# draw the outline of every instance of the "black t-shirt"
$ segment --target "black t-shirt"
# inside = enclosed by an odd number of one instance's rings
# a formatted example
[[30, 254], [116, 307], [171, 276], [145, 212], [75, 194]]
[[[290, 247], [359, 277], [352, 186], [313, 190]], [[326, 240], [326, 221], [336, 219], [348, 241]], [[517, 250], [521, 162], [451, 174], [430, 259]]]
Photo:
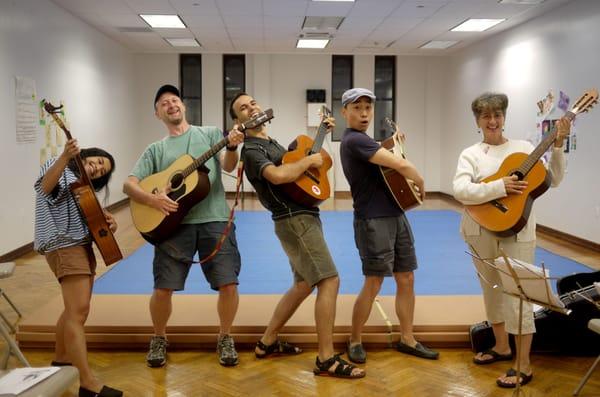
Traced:
[[363, 219], [381, 217], [400, 216], [403, 212], [393, 199], [386, 186], [378, 165], [368, 162], [371, 157], [381, 148], [380, 144], [363, 132], [347, 128], [344, 133], [340, 147], [340, 154], [343, 171], [349, 183], [353, 200], [354, 212], [355, 217]]
[[277, 166], [281, 165], [283, 155], [288, 151], [275, 140], [271, 138], [266, 139], [254, 137], [245, 137], [244, 144], [241, 154], [241, 158], [244, 163], [244, 169], [247, 177], [256, 190], [259, 199], [263, 206], [271, 212], [274, 220], [292, 216], [301, 213], [307, 213], [318, 215], [319, 211], [318, 207], [306, 207], [291, 200], [278, 186], [271, 183], [262, 176], [265, 167], [271, 164]]

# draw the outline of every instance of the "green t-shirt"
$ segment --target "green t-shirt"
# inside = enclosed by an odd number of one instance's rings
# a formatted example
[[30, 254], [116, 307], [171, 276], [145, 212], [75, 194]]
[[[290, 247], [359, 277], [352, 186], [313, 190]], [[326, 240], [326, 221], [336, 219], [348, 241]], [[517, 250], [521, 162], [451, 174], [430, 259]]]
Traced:
[[[179, 136], [169, 136], [149, 145], [138, 160], [130, 174], [141, 180], [153, 174], [164, 170], [177, 159], [186, 153], [195, 158], [199, 157], [224, 138], [222, 133], [217, 127], [205, 127], [191, 126], [186, 132]], [[229, 217], [229, 207], [225, 199], [224, 189], [221, 178], [221, 167], [218, 157], [218, 153], [203, 164], [210, 170], [208, 175], [211, 187], [208, 196], [192, 208], [182, 222], [186, 224], [195, 224], [219, 221], [227, 221]]]

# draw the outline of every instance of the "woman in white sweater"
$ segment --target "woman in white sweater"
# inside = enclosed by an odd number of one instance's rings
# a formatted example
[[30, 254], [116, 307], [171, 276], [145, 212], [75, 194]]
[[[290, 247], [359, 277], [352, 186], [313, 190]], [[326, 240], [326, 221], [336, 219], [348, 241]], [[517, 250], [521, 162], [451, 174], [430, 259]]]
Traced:
[[[515, 152], [531, 153], [535, 148], [527, 141], [507, 139], [503, 135], [508, 98], [505, 94], [485, 93], [476, 98], [472, 103], [472, 110], [478, 127], [483, 136], [483, 140], [463, 150], [459, 157], [456, 174], [453, 181], [454, 197], [462, 203], [468, 205], [476, 205], [513, 194], [522, 194], [528, 182], [518, 180], [517, 176], [509, 176], [487, 183], [481, 181], [492, 174], [496, 173], [505, 158]], [[492, 326], [496, 342], [493, 348], [477, 353], [473, 360], [477, 364], [487, 364], [502, 360], [513, 360], [507, 333], [518, 334], [519, 300], [502, 293], [499, 289], [492, 289], [489, 283], [499, 283], [494, 274], [481, 274], [488, 281], [480, 280], [482, 288], [487, 317]], [[501, 237], [479, 226], [467, 213], [462, 214], [461, 233], [464, 239], [481, 258], [498, 258], [501, 248], [508, 256], [533, 264], [536, 244], [535, 227], [535, 217], [532, 209], [526, 226], [518, 234], [508, 237]], [[535, 328], [531, 304], [525, 303], [523, 307], [523, 316], [519, 380], [522, 386], [532, 380], [533, 373], [529, 358], [531, 345]], [[562, 117], [558, 122], [558, 132], [547, 167], [552, 186], [557, 186], [564, 176], [565, 160], [562, 147], [564, 138], [570, 134], [570, 121]], [[517, 364], [515, 360], [514, 367], [498, 378], [496, 383], [501, 387], [515, 387], [517, 380]], [[485, 270], [487, 266], [483, 265], [476, 268]]]

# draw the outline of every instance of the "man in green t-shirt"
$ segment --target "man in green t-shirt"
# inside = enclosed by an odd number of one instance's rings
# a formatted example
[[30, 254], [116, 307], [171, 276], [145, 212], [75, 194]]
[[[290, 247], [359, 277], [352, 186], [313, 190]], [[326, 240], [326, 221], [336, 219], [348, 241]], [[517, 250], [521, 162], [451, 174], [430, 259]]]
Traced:
[[[236, 146], [243, 141], [244, 135], [238, 131], [233, 131], [229, 134], [226, 150], [212, 157], [204, 164], [209, 170], [210, 191], [206, 197], [192, 208], [183, 220], [176, 233], [155, 246], [153, 265], [154, 289], [149, 305], [155, 335], [151, 338], [147, 361], [149, 367], [160, 367], [166, 365], [166, 326], [172, 310], [172, 291], [183, 290], [196, 251], [201, 259], [207, 257], [216, 246], [227, 224], [229, 212], [221, 179], [221, 167], [228, 172], [234, 171], [239, 158]], [[124, 185], [124, 191], [131, 199], [160, 211], [167, 216], [178, 209], [178, 203], [167, 196], [166, 190], [147, 194], [138, 183], [150, 175], [163, 171], [185, 153], [197, 158], [219, 142], [224, 136], [218, 128], [192, 126], [186, 121], [185, 114], [186, 109], [180, 97], [179, 90], [171, 85], [164, 85], [157, 91], [154, 102], [155, 114], [166, 126], [168, 133], [166, 137], [149, 145], [138, 160]], [[217, 254], [202, 265], [203, 272], [212, 289], [217, 290], [219, 294], [217, 308], [220, 321], [220, 332], [217, 345], [219, 360], [222, 365], [231, 366], [238, 364], [238, 357], [230, 331], [238, 306], [239, 299], [237, 287], [241, 262], [235, 235], [236, 229], [232, 228]]]

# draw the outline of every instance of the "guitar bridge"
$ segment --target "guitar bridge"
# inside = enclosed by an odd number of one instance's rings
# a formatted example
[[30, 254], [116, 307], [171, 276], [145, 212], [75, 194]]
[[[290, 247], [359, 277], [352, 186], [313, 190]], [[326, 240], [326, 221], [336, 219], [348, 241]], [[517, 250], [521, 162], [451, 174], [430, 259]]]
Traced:
[[504, 213], [508, 211], [508, 209], [505, 205], [500, 202], [496, 200], [493, 200], [489, 203], [499, 210]]
[[320, 182], [318, 178], [310, 172], [309, 171], [305, 171], [304, 174], [306, 176], [310, 179], [317, 184], [321, 183]]

